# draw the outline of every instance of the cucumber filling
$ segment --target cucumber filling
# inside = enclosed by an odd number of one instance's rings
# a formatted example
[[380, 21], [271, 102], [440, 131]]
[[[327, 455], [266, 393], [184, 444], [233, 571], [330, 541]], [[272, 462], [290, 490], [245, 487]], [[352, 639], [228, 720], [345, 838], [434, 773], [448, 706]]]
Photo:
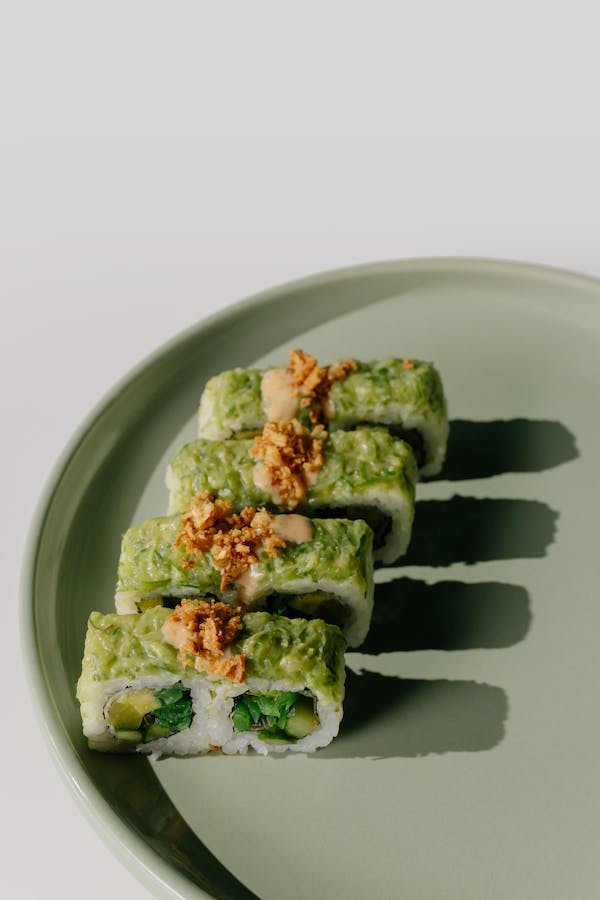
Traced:
[[123, 691], [112, 698], [107, 707], [105, 713], [110, 729], [119, 741], [133, 744], [153, 741], [187, 729], [192, 722], [193, 714], [190, 691], [186, 689], [180, 683], [158, 690], [144, 689]]
[[245, 694], [235, 699], [232, 717], [234, 729], [238, 732], [256, 731], [259, 737], [264, 740], [277, 742], [292, 743], [309, 735], [318, 727], [319, 721], [315, 711], [315, 704], [312, 697], [292, 692], [273, 691], [265, 694]]

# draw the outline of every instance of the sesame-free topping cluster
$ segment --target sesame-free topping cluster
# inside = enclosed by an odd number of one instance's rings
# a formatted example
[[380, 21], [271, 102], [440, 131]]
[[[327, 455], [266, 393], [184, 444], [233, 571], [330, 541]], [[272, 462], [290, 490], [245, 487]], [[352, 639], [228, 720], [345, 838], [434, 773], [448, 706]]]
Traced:
[[309, 413], [312, 423], [318, 423], [325, 415], [325, 408], [331, 388], [335, 382], [342, 380], [358, 368], [357, 363], [351, 359], [334, 363], [329, 366], [319, 366], [315, 357], [298, 349], [290, 350], [288, 370], [291, 380], [291, 385], [294, 395], [300, 397], [299, 404], [301, 409], [309, 409]]
[[252, 457], [261, 461], [267, 474], [269, 483], [279, 503], [287, 509], [293, 509], [305, 499], [308, 485], [323, 463], [323, 444], [328, 436], [323, 425], [317, 424], [310, 430], [306, 428], [296, 419], [286, 422], [269, 422], [265, 424], [262, 434], [256, 437], [250, 451]]
[[242, 608], [230, 606], [221, 602], [210, 602], [203, 600], [183, 599], [165, 621], [162, 630], [165, 640], [178, 649], [178, 659], [185, 665], [193, 665], [196, 670], [225, 678], [237, 683], [242, 683], [246, 677], [246, 656], [242, 654], [233, 654], [227, 650], [242, 629]]
[[220, 590], [224, 591], [229, 584], [236, 581], [252, 565], [258, 562], [260, 549], [264, 550], [269, 556], [274, 556], [286, 545], [286, 541], [278, 535], [275, 526], [275, 517], [263, 508], [246, 507], [238, 514], [234, 514], [228, 501], [218, 500], [207, 492], [200, 492], [193, 498], [187, 511], [184, 515], [175, 542], [176, 547], [182, 545], [189, 554], [183, 565], [190, 568], [194, 565], [194, 558], [208, 552], [222, 573]]

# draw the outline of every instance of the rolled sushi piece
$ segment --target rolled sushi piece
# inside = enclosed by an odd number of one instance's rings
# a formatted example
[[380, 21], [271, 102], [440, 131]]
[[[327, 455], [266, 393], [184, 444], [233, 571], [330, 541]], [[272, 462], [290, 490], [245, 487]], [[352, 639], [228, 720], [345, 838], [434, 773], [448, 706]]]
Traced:
[[219, 747], [226, 753], [245, 753], [250, 747], [262, 754], [287, 752], [311, 752], [326, 745], [338, 734], [344, 695], [344, 655], [345, 643], [339, 629], [320, 620], [290, 619], [261, 612], [243, 615], [239, 632], [226, 650], [226, 658], [240, 657], [244, 662], [243, 679], [237, 681], [196, 669], [192, 655], [180, 652], [170, 641], [169, 621], [174, 613], [165, 607], [154, 607], [139, 615], [127, 615], [92, 613], [89, 619], [81, 675], [77, 688], [84, 733], [91, 749], [107, 752], [136, 752], [160, 756], [202, 754]]
[[84, 734], [91, 749], [107, 752], [134, 751], [159, 755], [184, 755], [206, 752], [210, 749], [208, 718], [211, 697], [207, 682], [192, 668], [183, 665], [177, 658], [177, 651], [164, 640], [161, 629], [169, 610], [157, 607], [141, 615], [121, 615], [92, 612], [88, 621], [81, 675], [77, 685], [77, 698], [79, 702]]
[[[295, 510], [307, 516], [357, 518], [366, 520], [374, 531], [374, 559], [389, 565], [405, 552], [410, 541], [414, 515], [416, 471], [414, 455], [409, 445], [382, 428], [358, 428], [353, 431], [335, 431], [323, 442], [322, 463], [306, 487], [306, 494]], [[264, 467], [260, 458], [251, 456], [253, 440], [211, 441], [200, 439], [185, 445], [177, 454], [167, 470], [167, 486], [170, 491], [169, 514], [183, 512], [197, 492], [208, 492], [221, 499], [229, 501], [235, 512], [247, 506], [264, 507], [273, 510], [284, 509], [277, 491], [264, 480]]]
[[[445, 457], [448, 435], [447, 407], [441, 379], [433, 363], [414, 359], [399, 359], [390, 358], [367, 362], [353, 361], [355, 368], [344, 377], [332, 383], [325, 402], [320, 409], [321, 418], [329, 431], [349, 430], [366, 425], [382, 425], [411, 444], [415, 452], [420, 474], [427, 477], [439, 474]], [[288, 369], [272, 369], [236, 368], [217, 375], [208, 381], [201, 397], [199, 411], [199, 437], [211, 440], [223, 440], [233, 437], [247, 437], [260, 432], [267, 421], [287, 420], [297, 417], [304, 425], [309, 422], [311, 405], [304, 406], [301, 394], [295, 395]]]
[[274, 516], [281, 531], [290, 539], [275, 556], [261, 551], [257, 560], [229, 585], [223, 587], [222, 572], [210, 552], [191, 557], [183, 545], [176, 542], [182, 523], [181, 515], [151, 519], [128, 530], [123, 537], [118, 570], [115, 604], [118, 613], [125, 614], [141, 611], [153, 604], [173, 605], [173, 601], [184, 597], [209, 596], [233, 605], [241, 603], [249, 610], [260, 609], [319, 618], [340, 627], [348, 644], [357, 647], [365, 638], [369, 628], [373, 605], [373, 587], [372, 528], [362, 520], [310, 519], [297, 515]]

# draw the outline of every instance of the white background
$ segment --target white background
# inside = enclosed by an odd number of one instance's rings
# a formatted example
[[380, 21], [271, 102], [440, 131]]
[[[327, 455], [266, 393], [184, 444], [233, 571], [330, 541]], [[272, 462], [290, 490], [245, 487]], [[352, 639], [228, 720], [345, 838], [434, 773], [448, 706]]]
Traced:
[[159, 344], [209, 313], [260, 289], [327, 268], [393, 257], [460, 255], [512, 258], [600, 274], [600, 157], [598, 13], [588, 2], [370, 2], [139, 2], [0, 2], [0, 262], [3, 508], [1, 520], [2, 569], [10, 575], [4, 593], [2, 672], [3, 747], [0, 828], [2, 896], [140, 900], [150, 896], [104, 847], [60, 780], [34, 721], [22, 668], [17, 621], [19, 561], [33, 509], [53, 462], [80, 421], [114, 381]]

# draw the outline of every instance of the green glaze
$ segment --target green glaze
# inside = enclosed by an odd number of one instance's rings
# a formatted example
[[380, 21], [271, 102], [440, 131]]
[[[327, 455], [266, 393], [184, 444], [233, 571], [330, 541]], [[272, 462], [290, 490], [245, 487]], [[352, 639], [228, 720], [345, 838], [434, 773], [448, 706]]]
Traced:
[[199, 416], [200, 423], [199, 434], [211, 438], [228, 438], [241, 431], [260, 431], [264, 422], [264, 414], [262, 408], [261, 381], [264, 371], [255, 369], [245, 369], [238, 367], [211, 378], [206, 385], [204, 394], [201, 400]]
[[263, 611], [244, 616], [244, 636], [235, 643], [236, 652], [247, 654], [247, 676], [262, 678], [272, 681], [285, 681], [304, 684], [318, 698], [331, 702], [342, 703], [344, 693], [340, 673], [345, 646], [345, 642], [339, 629], [320, 620], [291, 619], [283, 616], [271, 616]]
[[288, 544], [277, 556], [262, 556], [259, 564], [273, 590], [285, 594], [287, 584], [301, 578], [311, 585], [310, 590], [316, 590], [321, 582], [325, 580], [341, 585], [352, 585], [363, 594], [370, 592], [371, 568], [372, 530], [361, 520], [330, 520], [312, 519], [314, 531], [312, 541]]
[[253, 440], [212, 441], [200, 439], [183, 445], [170, 464], [167, 474], [167, 485], [170, 489], [169, 514], [181, 513], [186, 510], [192, 497], [199, 492], [206, 491], [232, 503], [234, 510], [238, 511], [245, 506], [259, 507], [270, 505], [271, 499], [267, 492], [254, 485], [253, 474], [256, 463], [249, 455]]
[[[437, 474], [444, 459], [447, 437], [447, 407], [442, 383], [438, 372], [432, 363], [413, 358], [410, 368], [405, 366], [402, 359], [384, 358], [368, 362], [356, 361], [358, 369], [333, 385], [330, 394], [333, 410], [327, 420], [327, 426], [331, 431], [354, 428], [361, 425], [382, 425], [397, 429], [408, 436], [414, 431], [420, 436], [420, 466], [424, 474]], [[263, 408], [261, 382], [266, 369], [237, 369], [219, 374], [208, 381], [200, 402], [198, 433], [200, 437], [212, 440], [221, 440], [262, 430], [266, 418]], [[297, 416], [304, 425], [309, 425], [308, 411], [298, 409]]]
[[[310, 541], [288, 544], [274, 557], [263, 553], [254, 568], [258, 579], [258, 591], [252, 602], [260, 606], [271, 593], [293, 593], [318, 590], [321, 583], [326, 583], [325, 591], [343, 598], [350, 591], [361, 597], [372, 596], [372, 531], [362, 520], [314, 520], [313, 524], [313, 536]], [[130, 528], [123, 537], [117, 583], [117, 598], [120, 609], [119, 598], [134, 603], [148, 595], [183, 596], [190, 594], [210, 594], [223, 599], [235, 599], [235, 586], [223, 593], [220, 588], [221, 572], [209, 552], [195, 557], [191, 566], [183, 564], [190, 558], [183, 545], [174, 546], [181, 522], [180, 515], [148, 520], [141, 525]]]
[[392, 411], [397, 407], [404, 408], [410, 416], [441, 419], [446, 416], [446, 403], [440, 375], [432, 363], [415, 359], [411, 360], [413, 368], [406, 368], [401, 359], [387, 358], [366, 363], [358, 361], [358, 370], [333, 385], [330, 394], [334, 412], [329, 419], [330, 427], [346, 428], [354, 426], [358, 422], [388, 422], [395, 417]]
[[339, 431], [331, 433], [326, 444], [325, 460], [315, 483], [308, 489], [307, 502], [308, 507], [322, 508], [335, 501], [336, 497], [361, 499], [376, 494], [389, 499], [391, 503], [404, 502], [414, 511], [416, 465], [413, 452], [407, 443], [392, 436], [385, 428], [361, 428], [354, 431]]
[[132, 681], [142, 677], [174, 674], [184, 677], [193, 677], [196, 671], [178, 662], [176, 649], [165, 641], [161, 632], [162, 625], [171, 611], [162, 607], [155, 607], [142, 614], [122, 615], [112, 614], [104, 615], [99, 612], [92, 612], [89, 618], [81, 674], [77, 687], [77, 698], [81, 704], [90, 699], [95, 683], [123, 678]]
[[[329, 436], [324, 445], [324, 461], [316, 475], [316, 480], [308, 487], [306, 501], [297, 511], [319, 510], [360, 501], [366, 497], [370, 499], [373, 492], [392, 503], [398, 502], [414, 509], [416, 466], [411, 448], [404, 441], [393, 437], [385, 428], [361, 428], [354, 431], [336, 431]], [[249, 455], [253, 440], [211, 441], [200, 439], [182, 446], [170, 466], [166, 482], [171, 488], [170, 513], [183, 512], [196, 492], [206, 491], [231, 502], [235, 510], [248, 506], [273, 506], [272, 495], [254, 484], [254, 469], [260, 462]]]
[[[243, 630], [231, 647], [232, 652], [245, 654], [247, 658], [247, 676], [274, 681], [285, 680], [291, 683], [303, 683], [315, 696], [327, 701], [341, 702], [343, 698], [343, 685], [340, 678], [345, 647], [345, 642], [339, 629], [320, 620], [292, 619], [257, 611], [243, 616]], [[175, 674], [189, 681], [197, 679], [208, 683], [207, 676], [177, 660], [177, 650], [164, 640], [161, 629], [172, 610], [162, 607], [156, 607], [140, 614], [126, 615], [91, 613], [88, 623], [81, 674], [77, 686], [77, 699], [81, 703], [91, 700], [99, 683], [121, 679], [131, 682], [144, 677]]]

